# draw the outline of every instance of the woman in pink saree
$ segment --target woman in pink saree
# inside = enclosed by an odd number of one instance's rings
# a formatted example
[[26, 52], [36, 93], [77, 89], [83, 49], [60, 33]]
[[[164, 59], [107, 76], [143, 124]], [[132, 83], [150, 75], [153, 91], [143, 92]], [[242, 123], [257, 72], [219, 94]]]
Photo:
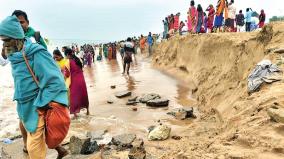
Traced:
[[80, 111], [81, 109], [86, 108], [87, 110], [87, 115], [89, 115], [89, 102], [86, 84], [83, 73], [82, 67], [83, 67], [81, 62], [80, 59], [73, 54], [71, 49], [66, 49], [65, 52], [66, 57], [69, 59], [70, 63], [70, 69], [71, 83], [69, 88], [70, 92], [70, 113], [73, 114], [74, 114], [74, 118], [75, 118], [79, 117], [77, 115]]
[[189, 8], [188, 15], [188, 21], [187, 23], [188, 27], [188, 31], [190, 32], [194, 32], [194, 28], [196, 24], [196, 21], [197, 11], [195, 7], [195, 3], [194, 0], [192, 0], [190, 5], [191, 7]]
[[208, 15], [208, 19], [207, 24], [208, 32], [211, 33], [213, 29], [213, 25], [214, 21], [215, 10], [212, 4], [210, 4], [208, 8], [205, 10], [209, 12]]

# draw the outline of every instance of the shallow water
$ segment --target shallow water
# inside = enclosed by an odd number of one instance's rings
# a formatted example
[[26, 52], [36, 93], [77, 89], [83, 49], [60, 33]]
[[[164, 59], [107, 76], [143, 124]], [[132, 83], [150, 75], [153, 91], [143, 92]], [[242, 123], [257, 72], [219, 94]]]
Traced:
[[[84, 72], [87, 83], [90, 101], [90, 107], [93, 118], [87, 121], [84, 127], [85, 128], [94, 130], [103, 128], [108, 130], [112, 135], [124, 133], [134, 133], [143, 138], [146, 137], [147, 128], [152, 125], [157, 125], [159, 121], [170, 125], [175, 131], [173, 132], [178, 132], [179, 129], [183, 129], [186, 124], [190, 122], [180, 122], [165, 114], [172, 109], [182, 107], [192, 106], [195, 100], [191, 98], [191, 90], [187, 86], [171, 77], [151, 67], [150, 59], [143, 56], [137, 56], [134, 61], [131, 67], [130, 76], [122, 75], [121, 72], [123, 71], [121, 57], [118, 55], [117, 60], [107, 61], [109, 60], [97, 61], [91, 68], [86, 66]], [[159, 94], [163, 97], [170, 99], [170, 104], [168, 108], [151, 109], [142, 104], [137, 104], [138, 112], [132, 111], [132, 106], [125, 106], [128, 98], [122, 99], [118, 99], [113, 95], [117, 92], [126, 90], [132, 91], [132, 96], [141, 96], [142, 94], [153, 93]], [[108, 99], [114, 100], [114, 104], [107, 104]], [[111, 89], [110, 85], [116, 85], [116, 89]]]
[[0, 119], [0, 141], [3, 137], [4, 138], [18, 134], [18, 116], [16, 110], [16, 103], [12, 101], [13, 99], [13, 81], [11, 73], [11, 69], [10, 65], [6, 65], [5, 67], [0, 66], [0, 114], [1, 112]]
[[[74, 120], [73, 125], [79, 129], [90, 130], [107, 129], [111, 135], [126, 133], [134, 133], [143, 138], [146, 138], [147, 127], [158, 124], [158, 121], [168, 124], [176, 131], [183, 128], [189, 122], [180, 122], [174, 119], [170, 116], [165, 114], [171, 109], [176, 108], [190, 106], [194, 103], [194, 99], [191, 98], [191, 90], [187, 86], [171, 77], [151, 67], [150, 59], [141, 55], [136, 57], [131, 67], [130, 76], [122, 75], [122, 64], [120, 55], [118, 53], [117, 60], [110, 61], [103, 59], [103, 61], [95, 61], [92, 67], [84, 67], [84, 73], [88, 89], [90, 104], [91, 117], [86, 117], [82, 110], [79, 120]], [[17, 116], [15, 102], [12, 102], [13, 90], [13, 79], [12, 81], [10, 66], [0, 67], [0, 74], [5, 76], [0, 77], [0, 111], [2, 114], [0, 117], [0, 138], [13, 135], [18, 133], [18, 118]], [[132, 111], [132, 106], [126, 106], [127, 98], [123, 99], [118, 99], [113, 95], [117, 92], [126, 90], [132, 91], [132, 96], [138, 96], [149, 93], [155, 93], [159, 94], [163, 97], [170, 99], [170, 106], [167, 108], [151, 109], [142, 104], [137, 104], [138, 111]], [[107, 99], [112, 99], [115, 104], [107, 104]], [[116, 89], [111, 89], [110, 85], [116, 85]]]

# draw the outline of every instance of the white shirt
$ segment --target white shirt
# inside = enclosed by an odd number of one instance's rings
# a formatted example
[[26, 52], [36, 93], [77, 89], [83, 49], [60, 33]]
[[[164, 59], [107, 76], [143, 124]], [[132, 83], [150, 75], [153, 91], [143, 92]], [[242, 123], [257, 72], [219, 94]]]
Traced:
[[236, 6], [235, 8], [234, 4], [232, 4], [228, 6], [228, 18], [233, 19], [235, 19], [236, 13]]
[[81, 58], [84, 58], [84, 51], [81, 50], [78, 55], [80, 59]]
[[6, 61], [0, 54], [0, 65], [3, 66], [7, 65], [9, 62], [6, 58]]

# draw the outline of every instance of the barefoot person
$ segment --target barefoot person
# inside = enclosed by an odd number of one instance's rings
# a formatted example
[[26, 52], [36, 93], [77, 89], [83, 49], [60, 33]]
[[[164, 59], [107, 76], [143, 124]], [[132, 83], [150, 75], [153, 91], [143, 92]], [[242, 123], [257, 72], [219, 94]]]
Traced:
[[[26, 131], [27, 139], [25, 142], [30, 159], [45, 159], [46, 155], [45, 130], [44, 114], [39, 112], [45, 111], [49, 102], [54, 102], [64, 107], [68, 106], [67, 91], [65, 86], [63, 77], [60, 73], [60, 71], [51, 56], [45, 48], [37, 44], [33, 44], [29, 38], [25, 38], [24, 32], [16, 16], [9, 16], [0, 23], [0, 37], [3, 42], [3, 53], [11, 63], [15, 87], [14, 100], [17, 101], [17, 111], [20, 119]], [[35, 75], [39, 82], [39, 84], [37, 85], [28, 69], [24, 59], [24, 52]], [[55, 149], [58, 151], [58, 158], [61, 158], [67, 155], [67, 151], [59, 146]]]
[[[16, 16], [20, 23], [24, 32], [25, 36], [25, 37], [29, 38], [32, 42], [37, 43], [44, 47], [46, 50], [47, 48], [47, 46], [44, 40], [40, 35], [40, 33], [35, 31], [32, 27], [29, 26], [29, 20], [27, 15], [26, 12], [25, 12], [21, 10], [15, 10], [12, 14], [12, 16]], [[24, 146], [23, 150], [26, 154], [28, 152], [26, 147], [27, 139], [27, 134], [26, 130], [23, 125], [21, 121], [19, 125], [23, 138], [24, 142]]]
[[122, 73], [123, 75], [126, 71], [129, 76], [130, 64], [132, 61], [132, 54], [134, 54], [134, 46], [132, 42], [132, 39], [131, 38], [127, 38], [127, 40], [124, 46], [125, 56], [124, 54], [123, 65], [123, 73]]
[[81, 62], [80, 59], [73, 54], [71, 49], [69, 48], [68, 47], [65, 51], [65, 56], [69, 59], [70, 65], [70, 72], [67, 74], [70, 74], [71, 78], [71, 83], [69, 88], [70, 94], [70, 104], [69, 102], [70, 108], [70, 113], [73, 114], [74, 114], [74, 118], [75, 118], [79, 117], [77, 115], [80, 111], [81, 109], [86, 108], [87, 110], [87, 115], [89, 115], [89, 101], [88, 96], [87, 89], [84, 76], [83, 73], [82, 67], [83, 67]]

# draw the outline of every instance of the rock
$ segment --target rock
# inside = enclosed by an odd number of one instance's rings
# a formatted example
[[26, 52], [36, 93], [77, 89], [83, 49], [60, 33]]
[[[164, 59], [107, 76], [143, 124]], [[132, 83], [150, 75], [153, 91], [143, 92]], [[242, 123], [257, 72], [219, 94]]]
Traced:
[[94, 152], [99, 150], [99, 147], [96, 141], [91, 141], [91, 139], [88, 139], [82, 146], [81, 152], [80, 153], [84, 155], [88, 155], [94, 153]]
[[129, 153], [128, 156], [129, 159], [146, 159], [146, 152], [144, 147], [135, 147], [131, 148]]
[[143, 139], [135, 139], [132, 143], [132, 147], [143, 147], [144, 146], [144, 142]]
[[138, 103], [135, 101], [129, 101], [125, 104], [128, 105], [136, 105]]
[[172, 115], [173, 116], [177, 119], [182, 120], [189, 118], [196, 118], [196, 117], [193, 113], [194, 109], [193, 108], [187, 109], [181, 108], [177, 108], [179, 109], [175, 109], [172, 111], [167, 113], [168, 115]]
[[134, 111], [135, 111], [139, 110], [135, 107], [131, 109]]
[[87, 132], [87, 137], [92, 139], [93, 140], [102, 140], [103, 139], [103, 135], [108, 132], [106, 131], [108, 130], [96, 130], [98, 131], [89, 132], [91, 131]]
[[76, 136], [73, 136], [70, 138], [69, 149], [72, 155], [73, 154], [80, 154], [83, 146], [83, 144], [86, 148], [86, 144], [84, 143], [87, 143], [85, 142], [90, 143], [91, 138], [86, 138], [88, 137], [83, 138], [83, 137], [80, 138]]
[[113, 115], [112, 115], [108, 118], [111, 119], [117, 119], [117, 117]]
[[109, 104], [113, 104], [114, 102], [115, 101], [108, 99], [110, 100], [107, 100], [108, 105]]
[[134, 96], [136, 97], [133, 97], [127, 100], [130, 102], [134, 102], [135, 101], [136, 103], [138, 96]]
[[132, 146], [132, 142], [136, 139], [136, 135], [134, 134], [121, 134], [123, 135], [114, 136], [112, 139], [112, 144], [118, 146], [120, 146], [128, 148]]
[[280, 54], [284, 53], [284, 48], [282, 48], [274, 50], [274, 53], [279, 53]]
[[115, 89], [117, 87], [115, 85], [111, 85], [111, 89]]
[[172, 136], [172, 139], [177, 140], [181, 140], [183, 138], [180, 136]]
[[123, 98], [129, 96], [131, 96], [132, 92], [128, 91], [124, 91], [116, 93], [115, 97], [116, 96], [118, 98]]
[[169, 100], [167, 99], [153, 99], [155, 100], [151, 100], [146, 103], [147, 106], [154, 107], [167, 107], [169, 104]]
[[142, 103], [146, 103], [151, 100], [156, 99], [160, 99], [161, 98], [160, 95], [152, 93], [153, 94], [148, 94], [144, 95], [141, 97], [140, 97], [139, 101]]
[[154, 130], [153, 130], [148, 134], [148, 138], [150, 141], [155, 140], [165, 140], [169, 138], [171, 130], [172, 129], [165, 125], [161, 125], [156, 127], [155, 126]]
[[4, 148], [0, 146], [0, 159], [11, 159], [11, 156], [9, 155], [8, 154], [4, 149]]
[[271, 119], [277, 122], [284, 123], [284, 110], [283, 108], [273, 107], [274, 108], [269, 108], [267, 111], [267, 112]]

